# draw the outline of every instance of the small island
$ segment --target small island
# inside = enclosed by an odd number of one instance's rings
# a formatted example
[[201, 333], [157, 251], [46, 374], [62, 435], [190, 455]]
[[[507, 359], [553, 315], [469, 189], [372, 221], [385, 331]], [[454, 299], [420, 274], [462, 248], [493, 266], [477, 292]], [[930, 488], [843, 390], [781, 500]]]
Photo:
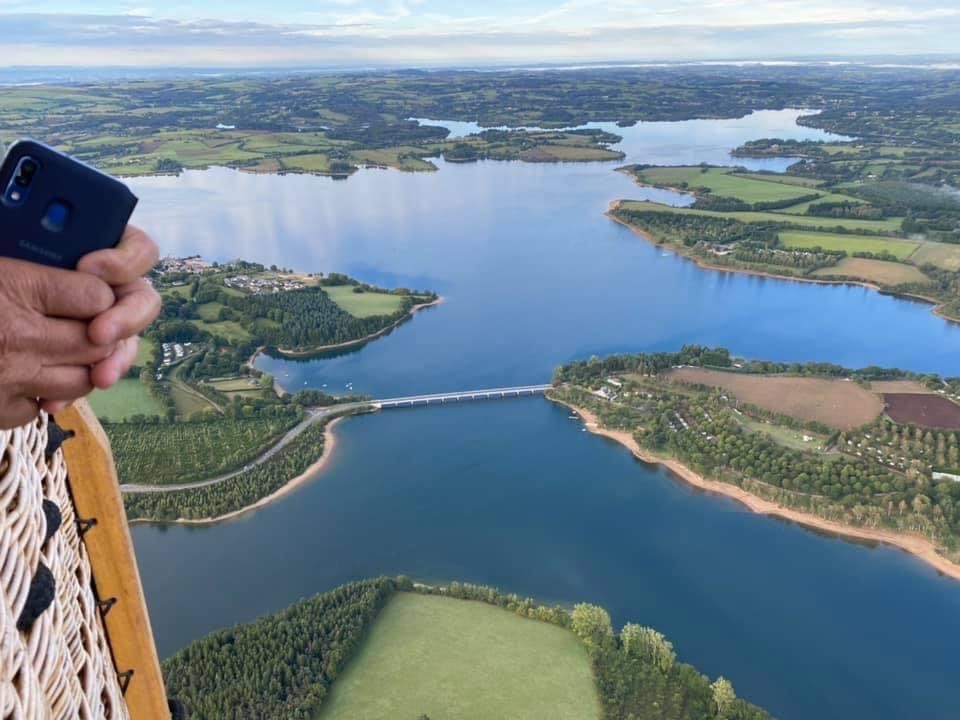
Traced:
[[559, 367], [549, 398], [572, 408], [584, 418], [588, 429], [619, 441], [646, 462], [662, 464], [693, 486], [733, 497], [758, 513], [773, 515], [836, 534], [899, 546], [952, 577], [960, 578], [960, 379], [875, 367], [853, 370], [827, 363], [785, 363], [733, 358], [726, 349], [686, 346], [678, 352], [612, 356]]
[[435, 293], [401, 288], [386, 291], [338, 273], [314, 274], [240, 261], [221, 264], [191, 257], [164, 259], [150, 276], [164, 301], [160, 316], [143, 337], [139, 358], [127, 377], [109, 391], [93, 393], [90, 401], [110, 437], [130, 519], [208, 522], [247, 510], [290, 490], [320, 467], [333, 441], [329, 428], [339, 417], [369, 410], [367, 399], [348, 393], [337, 396], [313, 389], [289, 393], [273, 377], [254, 368], [253, 360], [262, 351], [301, 356], [371, 342], [440, 300]]

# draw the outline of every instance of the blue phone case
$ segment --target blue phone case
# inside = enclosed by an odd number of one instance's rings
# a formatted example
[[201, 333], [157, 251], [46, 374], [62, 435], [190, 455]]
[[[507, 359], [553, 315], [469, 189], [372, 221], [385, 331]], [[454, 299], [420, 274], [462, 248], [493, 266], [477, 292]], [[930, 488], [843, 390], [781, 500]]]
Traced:
[[[137, 202], [137, 197], [121, 182], [85, 164], [35, 141], [22, 139], [11, 146], [0, 169], [0, 255], [73, 270], [79, 259], [90, 252], [117, 246]], [[10, 202], [7, 190], [23, 158], [32, 158], [38, 166], [32, 183], [20, 203]]]

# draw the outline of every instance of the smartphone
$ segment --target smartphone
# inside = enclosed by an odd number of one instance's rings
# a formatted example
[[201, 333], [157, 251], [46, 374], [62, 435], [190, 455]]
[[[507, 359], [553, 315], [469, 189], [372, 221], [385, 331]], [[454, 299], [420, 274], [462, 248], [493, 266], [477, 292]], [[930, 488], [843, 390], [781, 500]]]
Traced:
[[11, 145], [0, 168], [0, 255], [73, 270], [80, 258], [91, 252], [117, 246], [137, 202], [137, 197], [121, 182], [81, 162], [33, 140], [21, 140]]

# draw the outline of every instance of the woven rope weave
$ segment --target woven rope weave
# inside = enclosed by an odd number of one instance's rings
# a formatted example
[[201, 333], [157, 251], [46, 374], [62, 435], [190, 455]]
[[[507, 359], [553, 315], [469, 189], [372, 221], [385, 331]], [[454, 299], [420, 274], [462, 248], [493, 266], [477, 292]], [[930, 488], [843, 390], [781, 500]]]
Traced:
[[[0, 718], [14, 720], [125, 720], [129, 719], [93, 590], [89, 560], [77, 530], [76, 517], [66, 482], [67, 470], [60, 450], [46, 462], [47, 420], [45, 416], [34, 423], [11, 431], [0, 431], [0, 569]], [[55, 600], [26, 633], [18, 631], [16, 624], [27, 600], [30, 584], [41, 562], [53, 572], [56, 582]], [[46, 498], [58, 505], [63, 518], [61, 528], [45, 544], [46, 520], [42, 504]]]

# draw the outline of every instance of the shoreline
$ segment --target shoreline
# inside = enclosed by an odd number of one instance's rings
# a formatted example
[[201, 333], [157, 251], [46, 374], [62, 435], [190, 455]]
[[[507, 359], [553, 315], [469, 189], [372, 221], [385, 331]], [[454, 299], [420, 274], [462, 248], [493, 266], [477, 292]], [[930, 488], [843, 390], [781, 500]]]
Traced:
[[601, 426], [596, 415], [590, 411], [548, 396], [550, 401], [567, 407], [579, 415], [590, 432], [611, 439], [627, 448], [638, 459], [646, 464], [663, 466], [674, 476], [687, 484], [704, 491], [729, 497], [744, 506], [753, 513], [788, 520], [811, 530], [823, 531], [846, 539], [872, 541], [899, 548], [932, 567], [941, 574], [960, 581], [960, 565], [949, 560], [938, 552], [933, 542], [925, 538], [883, 530], [862, 528], [844, 524], [790, 508], [755, 495], [737, 486], [705, 478], [675, 459], [660, 456], [642, 448], [629, 432], [608, 429]]
[[298, 489], [318, 474], [329, 462], [333, 454], [336, 443], [336, 437], [333, 431], [334, 426], [348, 416], [341, 415], [329, 421], [324, 430], [324, 446], [320, 457], [299, 475], [291, 479], [272, 493], [251, 504], [239, 509], [220, 516], [197, 519], [179, 518], [175, 520], [163, 520], [140, 518], [127, 521], [129, 525], [142, 524], [203, 526], [219, 524], [241, 516], [266, 506]]
[[680, 246], [659, 241], [647, 232], [615, 216], [614, 212], [624, 200], [610, 201], [606, 214], [609, 219], [626, 228], [646, 241], [658, 247], [667, 249], [677, 255], [695, 263], [701, 269], [755, 276], [787, 281], [792, 281], [822, 285], [842, 285], [863, 287], [899, 299], [910, 299], [932, 305], [931, 312], [945, 321], [960, 325], [960, 318], [951, 317], [943, 312], [944, 303], [933, 298], [915, 293], [899, 292], [885, 288], [869, 281], [853, 279], [837, 280], [781, 274], [746, 268], [713, 264], [703, 258], [682, 252]]
[[[297, 358], [308, 357], [330, 351], [350, 348], [368, 343], [390, 332], [414, 317], [420, 311], [440, 305], [446, 302], [446, 298], [442, 296], [431, 302], [414, 305], [406, 314], [388, 326], [376, 332], [357, 339], [329, 345], [319, 346], [307, 350], [297, 351], [280, 348], [275, 349], [278, 354], [286, 358]], [[261, 346], [255, 350], [247, 362], [247, 367], [253, 368], [257, 357], [266, 350], [268, 346]]]

